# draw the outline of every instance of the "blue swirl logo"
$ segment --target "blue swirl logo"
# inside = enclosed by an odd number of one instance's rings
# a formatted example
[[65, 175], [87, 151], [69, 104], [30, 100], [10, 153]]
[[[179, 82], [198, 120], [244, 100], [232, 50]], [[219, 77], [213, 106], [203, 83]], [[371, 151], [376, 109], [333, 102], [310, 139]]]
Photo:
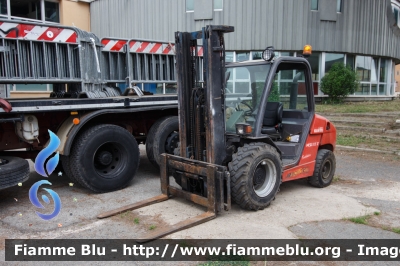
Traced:
[[[36, 158], [35, 163], [35, 169], [37, 173], [47, 178], [48, 176], [52, 174], [56, 167], [59, 162], [59, 151], [52, 157], [50, 157], [54, 154], [58, 148], [60, 144], [60, 140], [52, 131], [48, 130], [50, 137], [50, 141], [48, 146], [40, 152]], [[43, 214], [37, 211], [36, 212], [37, 215], [44, 220], [51, 220], [59, 214], [61, 210], [61, 202], [60, 198], [57, 193], [50, 189], [43, 188], [48, 192], [52, 198], [54, 203], [54, 211], [50, 214]], [[30, 188], [29, 193], [29, 198], [32, 204], [38, 208], [43, 209], [45, 208], [40, 202], [37, 195], [40, 186], [45, 184], [52, 185], [49, 181], [45, 180], [37, 182]], [[42, 199], [46, 204], [50, 204], [50, 200], [46, 195], [42, 195]]]
[[47, 178], [55, 169], [56, 168], [59, 161], [59, 152], [56, 153], [56, 155], [49, 159], [46, 165], [46, 171], [45, 168], [45, 163], [47, 159], [48, 158], [57, 150], [60, 144], [60, 140], [52, 131], [48, 130], [48, 131], [50, 135], [50, 142], [48, 146], [40, 152], [36, 158], [35, 163], [35, 169], [37, 173]]
[[[37, 215], [44, 220], [50, 220], [57, 216], [60, 213], [61, 209], [61, 201], [57, 193], [50, 189], [48, 189], [44, 188], [44, 190], [48, 192], [52, 198], [55, 206], [54, 211], [50, 214], [43, 214], [37, 211], [36, 212]], [[30, 188], [29, 193], [29, 198], [32, 204], [38, 208], [42, 209], [46, 208], [39, 202], [37, 195], [39, 187], [44, 184], [52, 185], [49, 181], [43, 180], [36, 183]], [[49, 199], [46, 195], [42, 195], [42, 199], [46, 204], [50, 204], [50, 200]]]

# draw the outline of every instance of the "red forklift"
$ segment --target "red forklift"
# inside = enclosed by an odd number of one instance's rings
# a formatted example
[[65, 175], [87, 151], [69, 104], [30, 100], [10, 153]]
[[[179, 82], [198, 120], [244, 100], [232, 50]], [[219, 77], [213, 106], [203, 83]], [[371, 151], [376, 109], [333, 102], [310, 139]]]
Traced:
[[[166, 200], [173, 196], [182, 197], [208, 208], [206, 213], [144, 236], [140, 241], [146, 242], [215, 218], [218, 212], [230, 209], [231, 199], [243, 208], [250, 210], [261, 210], [270, 205], [277, 193], [282, 182], [306, 178], [312, 186], [322, 188], [331, 184], [334, 175], [336, 164], [334, 153], [336, 142], [336, 130], [333, 124], [323, 117], [315, 114], [314, 89], [310, 64], [305, 57], [311, 54], [311, 46], [306, 46], [304, 55], [299, 57], [275, 57], [273, 47], [267, 47], [259, 60], [230, 63], [225, 63], [225, 51], [224, 34], [234, 31], [233, 27], [210, 25], [197, 32], [177, 32], [175, 36], [176, 40], [176, 65], [178, 80], [179, 130], [180, 143], [174, 155], [163, 154], [161, 165], [161, 195], [150, 199], [127, 206], [99, 215], [99, 219]], [[197, 54], [200, 39], [204, 50], [203, 62]], [[176, 185], [170, 183], [170, 177], [174, 177]], [[201, 76], [205, 82], [199, 82]]]

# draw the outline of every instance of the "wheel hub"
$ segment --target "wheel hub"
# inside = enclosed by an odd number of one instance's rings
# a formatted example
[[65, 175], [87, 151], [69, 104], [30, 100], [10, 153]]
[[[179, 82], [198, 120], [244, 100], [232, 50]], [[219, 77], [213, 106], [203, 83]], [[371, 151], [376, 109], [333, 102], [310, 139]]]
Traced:
[[331, 163], [328, 161], [326, 161], [322, 169], [322, 177], [323, 179], [327, 179], [329, 177], [331, 170]]
[[113, 160], [113, 156], [111, 152], [107, 151], [101, 151], [97, 156], [97, 162], [105, 166], [111, 164], [111, 163]]
[[264, 168], [263, 167], [259, 167], [255, 172], [254, 178], [254, 182], [253, 183], [256, 188], [264, 183], [266, 178], [266, 172]]
[[179, 133], [177, 132], [172, 132], [168, 137], [166, 141], [165, 148], [166, 152], [169, 154], [174, 154], [174, 151], [178, 144], [179, 140]]

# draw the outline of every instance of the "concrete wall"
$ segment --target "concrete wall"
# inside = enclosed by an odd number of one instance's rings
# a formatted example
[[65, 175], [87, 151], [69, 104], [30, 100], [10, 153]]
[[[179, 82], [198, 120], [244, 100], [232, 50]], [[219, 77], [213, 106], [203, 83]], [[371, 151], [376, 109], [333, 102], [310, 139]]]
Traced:
[[333, 0], [320, 0], [319, 11], [310, 11], [310, 0], [224, 0], [223, 11], [213, 11], [213, 20], [197, 20], [195, 12], [186, 12], [185, 0], [98, 0], [90, 3], [92, 31], [100, 37], [141, 38], [174, 41], [174, 31], [195, 31], [208, 24], [218, 24], [231, 25], [235, 27], [235, 32], [227, 35], [226, 42], [228, 50], [261, 50], [272, 44], [278, 50], [301, 50], [306, 42], [313, 46], [314, 51], [339, 52], [352, 53], [394, 58], [396, 62], [400, 62], [400, 30], [397, 26], [393, 26], [394, 18], [392, 13], [390, 0], [349, 0], [343, 1], [342, 13], [336, 13], [336, 9], [328, 8]]
[[70, 0], [60, 0], [60, 21], [62, 25], [69, 26], [74, 26], [86, 31], [90, 31], [90, 3], [72, 1]]

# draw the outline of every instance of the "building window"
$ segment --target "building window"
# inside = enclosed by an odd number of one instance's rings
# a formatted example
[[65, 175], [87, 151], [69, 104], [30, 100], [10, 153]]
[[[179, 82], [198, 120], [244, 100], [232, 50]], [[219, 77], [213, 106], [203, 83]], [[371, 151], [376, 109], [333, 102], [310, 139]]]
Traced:
[[0, 14], [2, 15], [6, 15], [8, 14], [7, 9], [7, 0], [0, 0]]
[[237, 52], [236, 55], [236, 62], [247, 61], [250, 59], [250, 52]]
[[337, 0], [337, 12], [342, 12], [342, 0]]
[[186, 0], [186, 12], [194, 12], [194, 0]]
[[257, 60], [262, 59], [262, 53], [264, 52], [260, 51], [254, 51], [250, 53], [252, 54], [252, 60]]
[[214, 10], [217, 11], [222, 11], [223, 9], [223, 0], [214, 0]]
[[348, 67], [349, 65], [351, 69], [354, 70], [355, 70], [355, 60], [356, 56], [351, 54], [347, 54], [346, 57], [346, 64]]
[[311, 2], [311, 10], [317, 11], [318, 9], [318, 0], [310, 0]]
[[[5, 16], [9, 19], [20, 19], [35, 20], [39, 20], [43, 22], [51, 22], [58, 23], [60, 22], [59, 7], [59, 0], [32, 0], [18, 1], [4, 0], [0, 0], [0, 15]], [[7, 8], [10, 7], [10, 10]]]
[[344, 63], [344, 54], [340, 54], [326, 53], [325, 56], [325, 74], [327, 74], [331, 68], [334, 63]]
[[56, 2], [45, 1], [45, 21], [60, 23], [59, 14], [59, 4], [60, 3]]

